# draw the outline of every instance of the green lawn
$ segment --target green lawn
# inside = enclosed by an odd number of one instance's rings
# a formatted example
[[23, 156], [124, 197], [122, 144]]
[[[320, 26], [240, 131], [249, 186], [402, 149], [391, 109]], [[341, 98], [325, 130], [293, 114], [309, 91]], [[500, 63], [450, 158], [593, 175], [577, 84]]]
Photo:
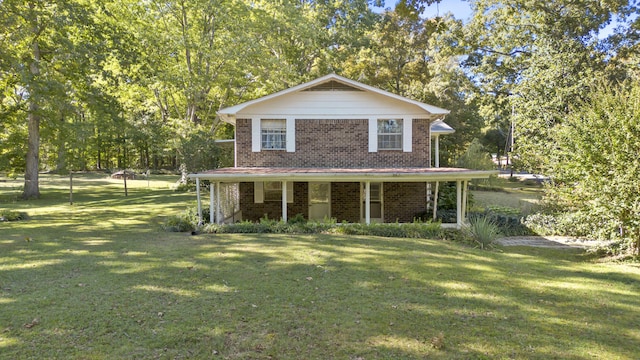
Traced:
[[132, 181], [129, 197], [124, 197], [121, 183], [97, 176], [76, 179], [74, 206], [68, 204], [67, 180], [50, 176], [43, 184], [43, 199], [30, 202], [14, 201], [19, 191], [15, 182], [0, 182], [0, 209], [26, 211], [32, 219], [22, 222], [0, 223], [0, 358], [111, 359], [115, 358], [325, 359], [637, 359], [640, 352], [640, 270], [639, 264], [597, 263], [574, 251], [513, 248], [485, 251], [442, 240], [314, 235], [192, 235], [163, 232], [160, 228], [163, 218], [195, 204], [195, 195], [168, 191], [169, 178], [159, 178], [148, 187], [145, 180]]

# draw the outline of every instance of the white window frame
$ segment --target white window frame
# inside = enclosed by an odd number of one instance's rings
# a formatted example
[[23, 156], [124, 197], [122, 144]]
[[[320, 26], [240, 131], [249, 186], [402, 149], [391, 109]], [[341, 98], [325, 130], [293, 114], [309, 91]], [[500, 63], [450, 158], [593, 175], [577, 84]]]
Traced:
[[260, 150], [287, 150], [287, 123], [286, 119], [260, 119]]
[[[378, 119], [377, 124], [378, 150], [403, 150], [403, 133], [404, 123], [403, 119], [397, 118], [390, 118], [386, 119]], [[392, 145], [398, 145], [396, 146], [390, 146]]]
[[[369, 132], [369, 152], [378, 152], [379, 150], [390, 151], [395, 151], [400, 150], [404, 152], [412, 152], [412, 126], [413, 120], [411, 117], [393, 116], [382, 118], [374, 118], [376, 117], [369, 118], [368, 124]], [[402, 121], [401, 132], [401, 143], [399, 148], [382, 148], [379, 139], [378, 125], [380, 121], [384, 121], [386, 120], [397, 120]]]
[[[254, 182], [254, 203], [275, 202], [282, 202], [282, 181], [274, 181], [272, 182]], [[294, 182], [287, 182], [287, 203], [294, 203]], [[271, 194], [271, 198], [267, 199], [267, 193], [273, 191], [273, 188], [270, 188], [271, 185], [275, 186], [276, 183], [279, 184], [280, 191]], [[274, 194], [278, 194], [277, 196]]]
[[[291, 117], [281, 118], [265, 118], [255, 117], [251, 119], [251, 148], [252, 152], [259, 152], [263, 150], [285, 150], [288, 152], [295, 152], [295, 118]], [[283, 147], [273, 148], [275, 147], [263, 147], [263, 123], [268, 124], [271, 120], [284, 121], [284, 129], [285, 135]]]

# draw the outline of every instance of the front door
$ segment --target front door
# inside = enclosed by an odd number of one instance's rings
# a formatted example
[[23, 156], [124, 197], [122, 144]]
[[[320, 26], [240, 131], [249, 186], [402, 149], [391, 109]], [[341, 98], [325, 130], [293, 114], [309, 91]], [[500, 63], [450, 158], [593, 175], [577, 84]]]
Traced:
[[330, 211], [331, 207], [330, 202], [330, 189], [331, 187], [329, 182], [309, 182], [309, 220], [321, 220], [325, 218], [330, 218], [331, 214]]

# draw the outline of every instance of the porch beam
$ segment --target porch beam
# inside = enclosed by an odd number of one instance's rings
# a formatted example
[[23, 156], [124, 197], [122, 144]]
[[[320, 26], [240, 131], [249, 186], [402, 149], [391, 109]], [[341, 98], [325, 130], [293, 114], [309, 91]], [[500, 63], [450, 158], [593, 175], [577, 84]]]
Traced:
[[439, 182], [437, 181], [436, 180], [435, 187], [433, 203], [433, 221], [436, 221], [437, 217], [438, 201], [439, 186]]

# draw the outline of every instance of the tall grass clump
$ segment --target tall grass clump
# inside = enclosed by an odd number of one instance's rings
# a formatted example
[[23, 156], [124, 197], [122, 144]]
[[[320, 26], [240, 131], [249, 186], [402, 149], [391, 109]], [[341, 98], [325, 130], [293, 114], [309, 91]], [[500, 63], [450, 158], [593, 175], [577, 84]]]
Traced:
[[481, 249], [491, 246], [494, 241], [501, 236], [500, 228], [493, 220], [487, 217], [482, 216], [470, 219], [469, 225], [465, 229], [465, 231], [471, 240], [479, 245]]

